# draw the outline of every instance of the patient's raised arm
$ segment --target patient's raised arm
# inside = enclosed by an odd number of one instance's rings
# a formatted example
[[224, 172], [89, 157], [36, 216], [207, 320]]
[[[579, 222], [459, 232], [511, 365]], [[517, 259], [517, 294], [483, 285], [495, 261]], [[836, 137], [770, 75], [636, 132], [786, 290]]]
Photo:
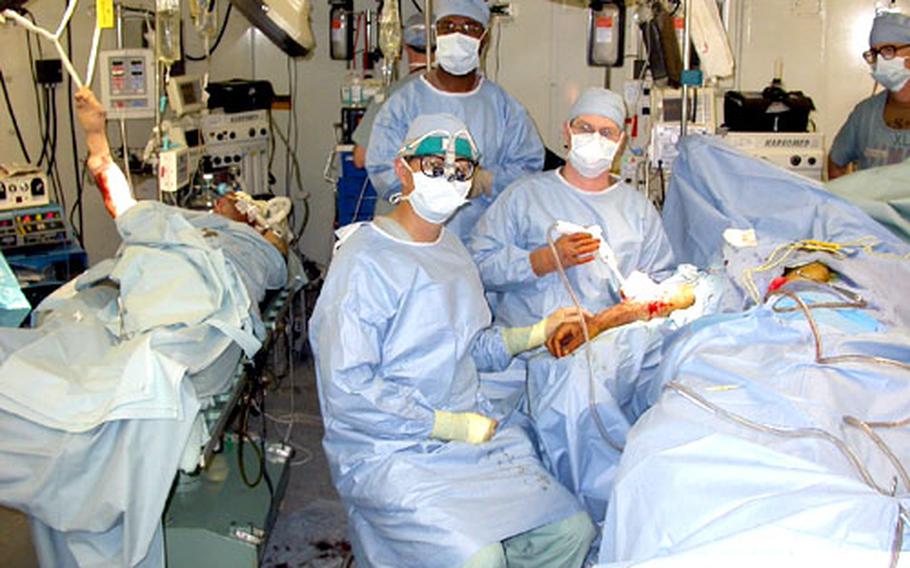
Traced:
[[74, 95], [77, 112], [77, 119], [83, 129], [88, 150], [87, 166], [101, 192], [107, 210], [114, 219], [136, 204], [127, 180], [123, 173], [113, 160], [106, 132], [106, 112], [89, 87], [83, 87]]

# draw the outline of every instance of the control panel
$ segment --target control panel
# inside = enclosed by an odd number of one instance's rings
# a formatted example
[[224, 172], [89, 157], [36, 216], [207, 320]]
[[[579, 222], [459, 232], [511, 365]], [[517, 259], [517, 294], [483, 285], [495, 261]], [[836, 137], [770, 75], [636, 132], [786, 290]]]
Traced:
[[107, 111], [109, 119], [120, 119], [154, 118], [156, 101], [154, 85], [154, 51], [145, 49], [106, 50], [99, 53], [99, 67], [101, 71], [101, 102]]
[[11, 211], [0, 212], [0, 249], [6, 251], [14, 249], [55, 246], [67, 243], [71, 240], [66, 226], [64, 210], [58, 205], [50, 204], [40, 207], [36, 207]]
[[0, 211], [43, 205], [49, 203], [49, 192], [48, 181], [44, 173], [36, 169], [28, 167], [6, 166], [0, 166]]
[[246, 192], [253, 194], [268, 191], [268, 161], [270, 134], [268, 113], [262, 110], [229, 114], [212, 114], [202, 117], [202, 129], [205, 142], [205, 154], [208, 167], [213, 170], [232, 168], [238, 171]]
[[752, 156], [769, 161], [792, 172], [817, 181], [822, 181], [822, 174], [825, 161], [824, 156], [824, 135], [816, 133], [770, 133], [728, 132], [723, 139], [732, 146]]
[[230, 114], [209, 114], [203, 118], [203, 133], [206, 145], [229, 144], [244, 142], [263, 142], [268, 143], [269, 135], [269, 122], [267, 112], [263, 110]]

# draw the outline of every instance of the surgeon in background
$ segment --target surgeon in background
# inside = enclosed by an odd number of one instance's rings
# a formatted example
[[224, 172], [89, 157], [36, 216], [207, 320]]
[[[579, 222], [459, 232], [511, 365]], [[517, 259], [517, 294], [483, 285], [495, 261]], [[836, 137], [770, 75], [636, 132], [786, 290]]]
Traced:
[[[480, 220], [468, 247], [478, 267], [493, 308], [496, 322], [506, 326], [529, 325], [559, 306], [572, 305], [572, 300], [557, 271], [557, 264], [562, 265], [584, 308], [595, 313], [620, 301], [620, 279], [606, 260], [612, 251], [619, 272], [625, 277], [635, 270], [660, 277], [674, 268], [672, 251], [657, 211], [641, 193], [612, 175], [611, 169], [621, 153], [625, 138], [623, 127], [626, 115], [624, 101], [620, 95], [604, 88], [590, 88], [582, 92], [571, 108], [563, 130], [569, 149], [567, 164], [560, 169], [528, 176], [512, 184]], [[570, 223], [577, 227], [553, 233], [558, 259], [548, 245], [547, 233], [557, 221]]]
[[[426, 28], [423, 15], [415, 14], [409, 17], [403, 30], [403, 37], [404, 49], [408, 65], [408, 74], [397, 82], [389, 87], [390, 93], [395, 91], [406, 81], [412, 80], [424, 71], [426, 67]], [[383, 101], [374, 98], [367, 107], [366, 111], [354, 132], [352, 138], [355, 145], [353, 151], [353, 162], [356, 167], [362, 169], [366, 164], [366, 152], [374, 121]], [[431, 44], [431, 54], [435, 49], [435, 40]]]
[[389, 97], [376, 117], [367, 152], [367, 169], [379, 199], [388, 199], [400, 189], [400, 183], [392, 166], [396, 154], [412, 121], [420, 114], [445, 112], [456, 116], [466, 123], [480, 150], [480, 168], [473, 178], [469, 204], [460, 209], [447, 225], [465, 242], [480, 215], [508, 185], [523, 175], [541, 170], [544, 162], [544, 146], [525, 108], [499, 86], [486, 78], [479, 72], [480, 54], [488, 39], [489, 9], [483, 0], [434, 0], [436, 36], [436, 66], [431, 72], [406, 83]]
[[828, 179], [832, 180], [848, 173], [850, 164], [855, 164], [859, 170], [898, 163], [910, 157], [910, 16], [894, 13], [883, 13], [874, 19], [869, 41], [870, 49], [862, 55], [870, 66], [873, 78], [886, 89], [862, 101], [853, 110], [835, 138], [829, 154], [828, 167]]
[[594, 536], [594, 527], [575, 499], [542, 467], [521, 413], [497, 417], [479, 390], [478, 368], [503, 368], [514, 353], [540, 345], [565, 318], [565, 310], [526, 329], [489, 328], [491, 318], [477, 270], [460, 240], [442, 225], [463, 204], [476, 171], [477, 149], [463, 122], [453, 116], [442, 114], [415, 117], [392, 164], [402, 187], [401, 201], [391, 214], [360, 225], [342, 242], [334, 258], [310, 323], [310, 338], [315, 356], [320, 399], [325, 425], [324, 445], [336, 487], [347, 510], [356, 560], [368, 566], [421, 568], [534, 566], [552, 568], [581, 566]]

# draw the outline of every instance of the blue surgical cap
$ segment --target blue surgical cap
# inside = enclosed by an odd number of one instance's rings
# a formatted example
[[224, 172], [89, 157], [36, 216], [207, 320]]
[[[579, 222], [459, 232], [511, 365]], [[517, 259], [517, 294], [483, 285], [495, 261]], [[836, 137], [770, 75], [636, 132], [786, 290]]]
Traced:
[[[403, 32], [403, 40], [406, 45], [421, 50], [426, 49], [426, 30], [424, 17], [420, 14], [414, 14], [407, 19]], [[435, 42], [430, 44], [433, 46]]]
[[882, 13], [874, 19], [869, 41], [870, 45], [885, 44], [894, 44], [898, 45], [910, 43], [910, 17], [897, 13]]
[[475, 159], [479, 157], [475, 144], [465, 123], [453, 115], [445, 113], [420, 115], [413, 120], [408, 130], [399, 155], [407, 155], [414, 156], [444, 153], [450, 138], [456, 135], [456, 143], [455, 148], [457, 156], [470, 159]]
[[626, 116], [626, 109], [624, 99], [618, 94], [608, 89], [597, 87], [591, 87], [582, 92], [570, 109], [569, 116], [569, 121], [581, 115], [596, 115], [605, 117], [613, 121], [618, 127], [623, 128]]
[[455, 15], [467, 17], [481, 23], [484, 27], [488, 27], [490, 16], [490, 10], [484, 0], [434, 0], [435, 22], [446, 16]]

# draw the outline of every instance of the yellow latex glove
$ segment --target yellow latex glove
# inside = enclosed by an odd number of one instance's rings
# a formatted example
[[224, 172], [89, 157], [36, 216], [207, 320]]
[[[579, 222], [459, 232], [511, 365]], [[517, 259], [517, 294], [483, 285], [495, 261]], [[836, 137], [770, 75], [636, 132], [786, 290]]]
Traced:
[[560, 325], [567, 323], [581, 323], [585, 317], [589, 318], [593, 315], [585, 309], [580, 316], [577, 308], [569, 307], [558, 309], [532, 326], [517, 328], [503, 328], [501, 332], [507, 349], [513, 356], [526, 351], [537, 348], [545, 343]]
[[462, 412], [456, 413], [437, 410], [435, 413], [434, 426], [430, 437], [442, 440], [451, 441], [461, 441], [473, 444], [478, 444], [488, 441], [493, 435], [498, 425], [498, 421], [473, 412]]

